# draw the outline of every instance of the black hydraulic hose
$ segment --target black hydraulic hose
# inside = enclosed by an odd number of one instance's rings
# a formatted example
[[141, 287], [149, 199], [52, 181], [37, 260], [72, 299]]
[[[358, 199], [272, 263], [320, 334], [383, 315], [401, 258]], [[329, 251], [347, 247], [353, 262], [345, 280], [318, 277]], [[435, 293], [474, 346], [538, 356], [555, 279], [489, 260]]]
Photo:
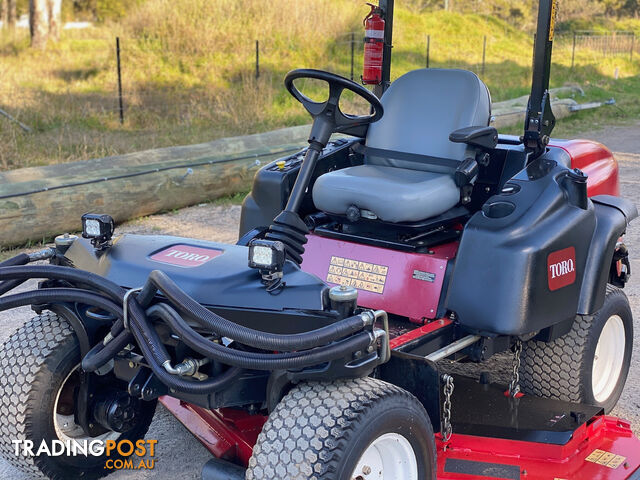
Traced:
[[267, 353], [246, 352], [229, 348], [207, 340], [192, 329], [179, 315], [175, 310], [165, 304], [156, 304], [147, 310], [148, 316], [163, 320], [177, 334], [186, 345], [205, 356], [226, 364], [254, 370], [297, 369], [321, 364], [336, 359], [342, 358], [355, 352], [363, 350], [371, 344], [371, 336], [367, 333], [361, 333], [344, 340], [325, 346], [301, 352], [273, 354]]
[[242, 373], [242, 369], [238, 368], [232, 367], [219, 376], [202, 381], [190, 380], [168, 373], [165, 369], [163, 365], [165, 361], [170, 360], [169, 356], [157, 333], [154, 328], [147, 325], [145, 321], [138, 323], [140, 319], [133, 317], [131, 325], [131, 330], [144, 356], [155, 375], [166, 385], [170, 388], [182, 392], [192, 394], [207, 394], [212, 393], [226, 387]]
[[83, 285], [88, 286], [97, 290], [112, 298], [115, 302], [122, 303], [126, 290], [111, 281], [93, 273], [68, 267], [53, 265], [31, 265], [29, 266], [18, 266], [0, 267], [0, 280], [13, 279], [19, 279], [42, 278], [62, 280]]
[[[212, 349], [197, 342], [193, 342], [203, 354], [227, 364], [250, 369], [269, 370], [306, 367], [320, 364], [366, 348], [371, 343], [369, 334], [363, 333], [338, 343], [326, 345], [333, 341], [363, 329], [363, 323], [361, 317], [353, 317], [315, 331], [292, 335], [279, 335], [256, 331], [233, 323], [209, 311], [183, 292], [163, 272], [153, 271], [149, 278], [159, 277], [160, 281], [157, 287], [171, 300], [177, 302], [180, 309], [206, 328], [242, 343], [269, 350], [304, 350], [320, 345], [325, 345], [309, 351], [292, 353], [285, 357], [277, 357], [284, 354], [259, 354], [234, 350], [217, 345]], [[14, 295], [0, 299], [0, 310], [36, 303], [51, 303], [63, 301], [78, 302], [96, 306], [116, 315], [118, 324], [122, 324], [122, 311], [118, 304], [122, 302], [126, 291], [116, 284], [97, 275], [67, 267], [44, 265], [26, 267], [22, 266], [0, 267], [0, 279], [43, 278], [53, 278], [93, 288], [113, 298], [116, 304], [94, 292], [75, 289], [46, 289]], [[148, 324], [139, 302], [133, 301], [128, 304], [131, 321], [132, 332], [148, 360], [160, 365], [169, 358], [156, 332]], [[152, 291], [151, 299], [155, 296], [156, 288], [153, 283], [147, 281], [147, 291]], [[93, 366], [110, 359], [106, 351]], [[115, 355], [116, 344], [107, 352]], [[255, 355], [268, 355], [268, 358], [256, 358]], [[120, 336], [118, 331], [112, 333], [114, 337]], [[146, 296], [141, 295], [143, 303]], [[203, 314], [203, 320], [197, 314]], [[170, 377], [174, 377], [161, 368]], [[185, 300], [184, 305], [179, 300]]]
[[[126, 290], [114, 283], [98, 275], [73, 268], [53, 265], [34, 265], [30, 266], [18, 266], [0, 267], [0, 280], [20, 280], [22, 281], [33, 278], [43, 278], [61, 280], [90, 287], [97, 290], [113, 299], [116, 303], [121, 304], [126, 293]], [[118, 319], [113, 325], [111, 329], [111, 333], [113, 337], [117, 336], [123, 329], [122, 315], [120, 314]]]
[[303, 350], [324, 345], [361, 331], [364, 326], [361, 316], [353, 316], [315, 330], [296, 334], [275, 334], [251, 329], [227, 320], [204, 307], [178, 287], [176, 283], [162, 271], [154, 270], [150, 274], [144, 287], [140, 294], [141, 302], [145, 302], [159, 290], [185, 315], [195, 321], [204, 328], [208, 329], [222, 336], [228, 337], [243, 344], [262, 349], [281, 351]]
[[[28, 254], [24, 253], [21, 253], [0, 263], [0, 267], [15, 266], [25, 265], [30, 262], [30, 258]], [[0, 296], [24, 283], [25, 280], [8, 280], [0, 283]]]
[[[44, 303], [75, 302], [95, 306], [104, 310], [119, 318], [119, 322], [122, 322], [122, 308], [109, 299], [91, 291], [72, 288], [49, 288], [15, 294], [0, 298], [0, 311], [33, 304]], [[106, 344], [100, 343], [93, 347], [83, 360], [82, 365], [83, 369], [89, 372], [94, 371], [108, 362], [132, 340], [129, 332], [121, 331], [116, 337]]]
[[4, 261], [0, 263], [0, 267], [12, 266], [25, 265], [29, 263], [30, 259], [28, 254], [24, 253], [21, 253]]
[[91, 291], [72, 288], [49, 288], [19, 293], [0, 298], [0, 311], [2, 311], [28, 305], [67, 302], [75, 302], [95, 306], [108, 312], [118, 317], [123, 316], [122, 308], [109, 299]]
[[83, 370], [87, 372], [93, 372], [107, 363], [112, 359], [130, 343], [133, 341], [133, 337], [129, 331], [123, 331], [105, 345], [101, 342], [95, 345], [84, 357], [81, 365]]

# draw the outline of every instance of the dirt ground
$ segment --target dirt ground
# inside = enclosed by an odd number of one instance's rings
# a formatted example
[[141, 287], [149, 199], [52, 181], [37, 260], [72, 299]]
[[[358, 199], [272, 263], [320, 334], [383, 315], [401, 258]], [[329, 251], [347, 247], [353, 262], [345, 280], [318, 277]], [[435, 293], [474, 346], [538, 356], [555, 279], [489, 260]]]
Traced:
[[[176, 420], [163, 408], [159, 407], [147, 437], [158, 440], [155, 469], [151, 471], [128, 472], [122, 471], [115, 473], [108, 478], [123, 480], [151, 478], [172, 480], [176, 478], [186, 479], [199, 478], [202, 466], [210, 457], [207, 450]], [[120, 226], [117, 230], [121, 232], [176, 235], [225, 242], [236, 241], [240, 210], [240, 206], [220, 206], [204, 204], [171, 213], [139, 219]], [[636, 339], [631, 369], [625, 390], [614, 414], [630, 420], [636, 434], [640, 436], [640, 220], [631, 226], [627, 234], [626, 241], [631, 253], [632, 270], [636, 272], [625, 289], [635, 313]], [[583, 137], [598, 140], [614, 151], [619, 162], [622, 195], [640, 204], [640, 122], [633, 125], [622, 127], [611, 127], [587, 133]], [[28, 318], [30, 311], [24, 308], [0, 314], [0, 342], [4, 341]], [[4, 460], [0, 458], [0, 479], [25, 480], [31, 478], [15, 469]], [[22, 288], [33, 288], [33, 283]]]

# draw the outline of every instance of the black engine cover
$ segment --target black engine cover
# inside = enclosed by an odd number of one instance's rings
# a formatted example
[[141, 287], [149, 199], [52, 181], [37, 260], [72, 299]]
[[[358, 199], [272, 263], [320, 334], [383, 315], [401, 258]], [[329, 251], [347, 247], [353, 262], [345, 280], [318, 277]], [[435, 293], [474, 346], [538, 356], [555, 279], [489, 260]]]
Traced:
[[285, 288], [273, 293], [267, 292], [258, 271], [248, 267], [248, 247], [223, 244], [170, 236], [145, 236], [125, 234], [114, 239], [113, 246], [102, 251], [95, 250], [88, 240], [77, 239], [64, 255], [76, 268], [88, 271], [104, 277], [125, 288], [142, 287], [152, 270], [162, 270], [186, 292], [200, 303], [210, 308], [231, 321], [257, 329], [277, 333], [296, 333], [318, 328], [336, 321], [337, 313], [326, 308], [329, 287], [317, 277], [301, 270], [293, 262], [287, 261], [284, 268]]

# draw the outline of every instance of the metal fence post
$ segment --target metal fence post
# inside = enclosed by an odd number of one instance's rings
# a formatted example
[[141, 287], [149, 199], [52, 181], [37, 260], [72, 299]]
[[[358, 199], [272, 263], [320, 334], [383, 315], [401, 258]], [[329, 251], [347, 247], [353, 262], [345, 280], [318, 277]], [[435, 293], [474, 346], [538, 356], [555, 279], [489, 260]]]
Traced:
[[355, 45], [355, 34], [353, 31], [351, 34], [351, 65], [350, 63], [351, 71], [350, 78], [353, 82], [354, 78], [354, 65]]
[[120, 44], [120, 38], [116, 36], [116, 43], [117, 65], [118, 92], [119, 102], [119, 111], [120, 123], [123, 124], [124, 122], [124, 116], [123, 99], [122, 92], [121, 69]]
[[256, 40], [255, 45], [256, 61], [255, 65], [256, 69], [256, 78], [257, 80], [260, 76], [259, 56], [259, 40]]
[[486, 56], [487, 35], [484, 36], [483, 45], [482, 64], [481, 71], [481, 75], [484, 79], [485, 74]]
[[577, 35], [574, 31], [573, 36], [572, 56], [571, 65], [571, 69], [573, 69], [574, 68], [575, 60], [576, 42], [577, 38]]
[[427, 35], [427, 39], [426, 56], [426, 68], [430, 68], [430, 35]]

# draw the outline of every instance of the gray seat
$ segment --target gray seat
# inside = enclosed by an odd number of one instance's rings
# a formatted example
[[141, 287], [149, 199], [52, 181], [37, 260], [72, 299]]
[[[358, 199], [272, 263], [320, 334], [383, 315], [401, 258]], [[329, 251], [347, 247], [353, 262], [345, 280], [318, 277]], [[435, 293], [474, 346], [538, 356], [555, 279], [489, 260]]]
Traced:
[[[449, 134], [458, 129], [473, 126], [488, 126], [491, 114], [491, 101], [488, 89], [474, 73], [462, 70], [423, 69], [410, 72], [395, 81], [381, 99], [384, 109], [384, 117], [369, 127], [366, 142], [366, 147], [433, 157], [444, 158], [461, 162], [473, 154], [466, 145], [449, 141]], [[453, 179], [454, 169], [428, 163], [419, 158], [415, 160], [395, 159], [388, 155], [384, 158], [367, 155], [364, 164], [327, 173], [317, 178], [312, 193], [316, 209], [343, 216], [351, 205], [371, 212], [382, 221], [395, 223], [420, 221], [442, 214], [460, 202], [460, 192]]]

